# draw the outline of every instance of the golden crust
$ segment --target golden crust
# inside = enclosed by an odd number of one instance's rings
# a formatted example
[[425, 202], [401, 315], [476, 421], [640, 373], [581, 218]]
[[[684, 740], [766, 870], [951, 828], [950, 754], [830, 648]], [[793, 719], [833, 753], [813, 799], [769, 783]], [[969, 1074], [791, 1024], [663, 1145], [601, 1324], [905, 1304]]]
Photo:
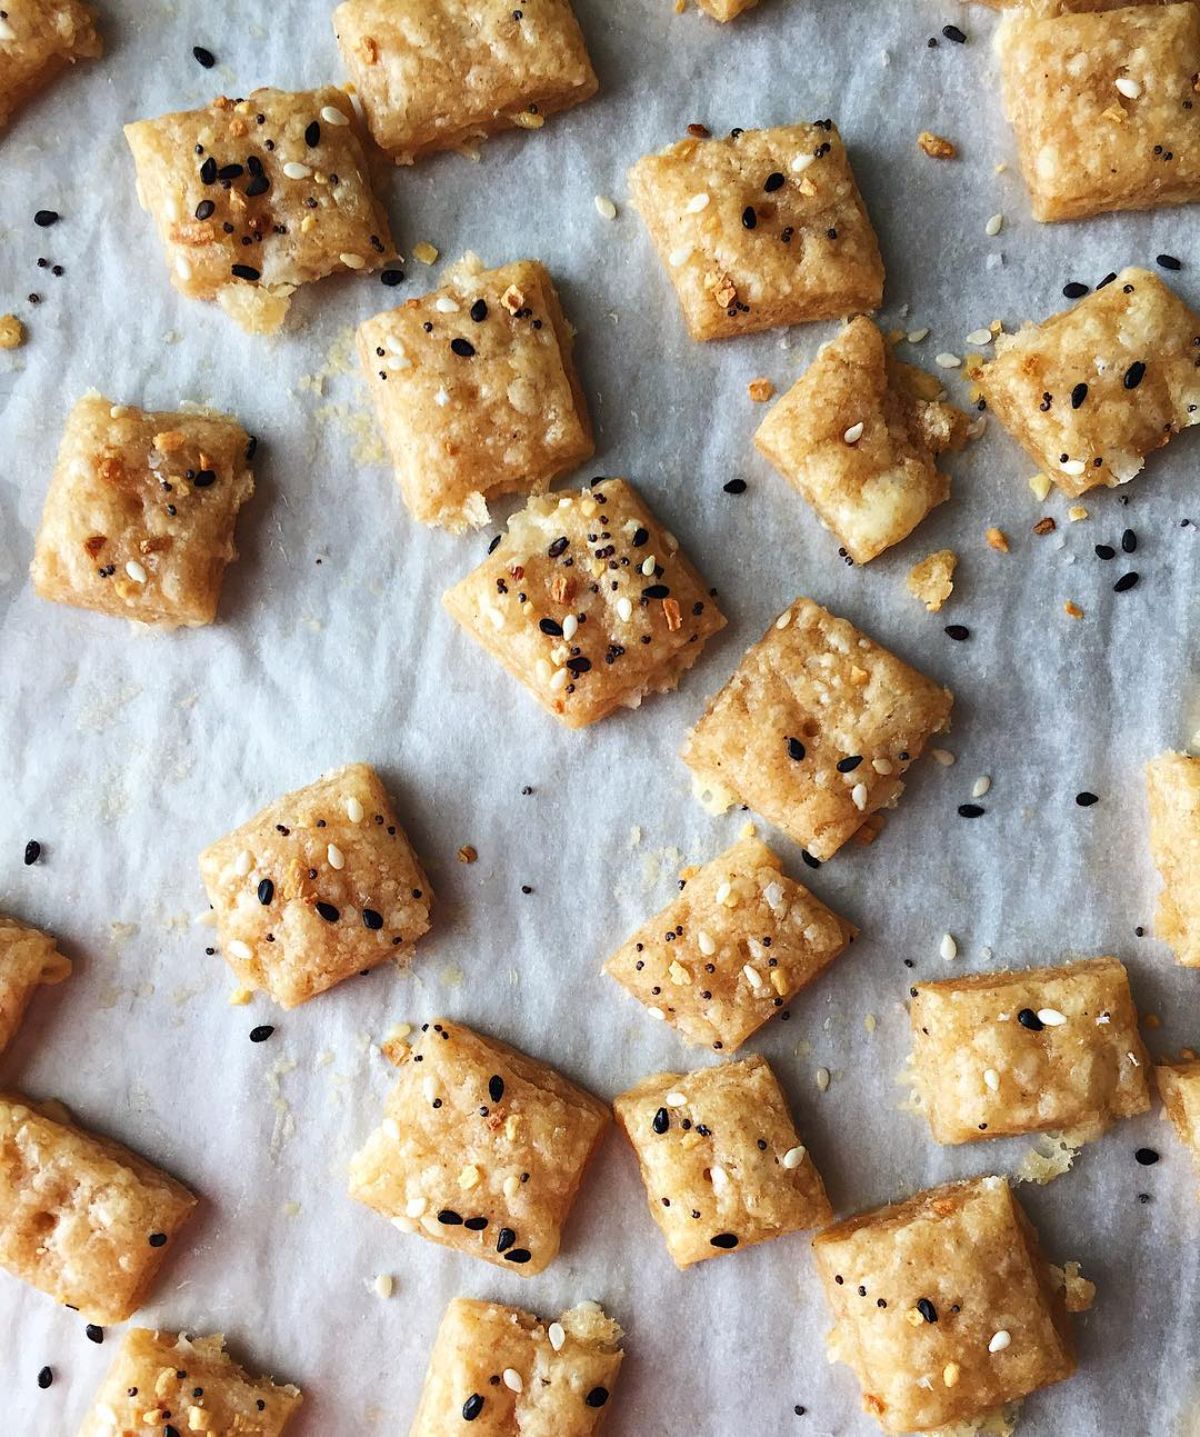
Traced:
[[1129, 267], [1086, 299], [1039, 324], [1028, 323], [1015, 334], [996, 337], [996, 357], [981, 367], [976, 380], [992, 412], [1066, 495], [1076, 497], [1094, 487], [1125, 484], [1142, 470], [1147, 455], [1166, 444], [1177, 431], [1200, 423], [1200, 319], [1152, 272]]
[[417, 520], [458, 530], [488, 522], [487, 500], [509, 493], [542, 493], [554, 478], [590, 458], [594, 447], [587, 405], [572, 359], [573, 337], [547, 270], [538, 261], [519, 261], [490, 271], [464, 263], [441, 289], [363, 322], [356, 336], [361, 365], [405, 503]]
[[843, 952], [858, 931], [782, 872], [780, 859], [761, 841], [748, 837], [689, 875], [681, 895], [632, 935], [606, 962], [603, 969], [654, 1014], [678, 1029], [691, 1043], [732, 1053]]
[[1045, 15], [1096, 12], [1125, 8], [1139, 4], [1154, 5], [1164, 4], [1166, 0], [972, 0], [972, 3], [984, 4], [996, 9], [1019, 9]]
[[762, 130], [746, 130], [729, 139], [688, 139], [639, 160], [629, 172], [630, 198], [642, 216], [672, 282], [691, 338], [705, 340], [873, 310], [882, 302], [884, 271], [878, 245], [838, 130], [828, 121]]
[[415, 942], [428, 930], [433, 896], [426, 876], [376, 772], [367, 764], [350, 764], [280, 798], [200, 854], [199, 867], [215, 915], [223, 956], [245, 987], [264, 990], [285, 1008], [291, 1008], [341, 982], [390, 958], [407, 965]]
[[21, 4], [10, 7], [0, 25], [0, 132], [21, 105], [47, 87], [62, 71], [81, 59], [95, 59], [103, 54], [103, 45], [95, 27], [95, 10], [77, 0], [21, 0]]
[[71, 962], [59, 952], [52, 936], [0, 913], [0, 1054], [14, 1038], [27, 1007], [37, 988], [42, 985], [55, 985], [65, 980], [72, 971]]
[[1200, 968], [1200, 758], [1168, 752], [1151, 759], [1146, 768], [1150, 818], [1150, 852], [1163, 881], [1155, 918], [1155, 933], [1172, 948], [1178, 964]]
[[713, 596], [674, 538], [653, 516], [632, 486], [622, 479], [603, 479], [588, 488], [536, 497], [510, 520], [505, 535], [481, 565], [443, 596], [449, 613], [556, 717], [572, 729], [596, 722], [622, 706], [636, 707], [647, 693], [670, 691], [698, 658], [706, 640], [726, 624]]
[[561, 1233], [587, 1165], [609, 1121], [608, 1106], [546, 1065], [496, 1040], [443, 1020], [425, 1025], [423, 1035], [402, 1063], [401, 1078], [386, 1101], [385, 1118], [351, 1162], [349, 1189], [351, 1196], [393, 1220], [395, 1226], [526, 1276], [541, 1272], [559, 1252]]
[[522, 1309], [459, 1297], [450, 1303], [438, 1329], [410, 1437], [462, 1437], [466, 1405], [480, 1399], [476, 1417], [482, 1431], [500, 1437], [593, 1437], [605, 1420], [623, 1357], [621, 1328], [594, 1303], [579, 1304], [548, 1325]]
[[35, 1106], [19, 1094], [0, 1095], [0, 1266], [58, 1301], [78, 1309], [88, 1320], [103, 1324], [124, 1321], [135, 1312], [146, 1295], [173, 1239], [190, 1215], [197, 1200], [181, 1183], [114, 1141], [94, 1135], [76, 1126], [58, 1105]]
[[[910, 1011], [917, 1090], [936, 1142], [956, 1144], [1000, 1136], [1070, 1129], [1096, 1136], [1116, 1120], [1145, 1111], [1150, 1105], [1148, 1082], [1149, 1058], [1142, 1043], [1126, 970], [1116, 958], [1104, 957], [1044, 969], [982, 974], [914, 986]], [[1024, 1012], [1033, 1026], [1026, 1026], [1018, 1016]]]
[[735, 18], [746, 10], [757, 4], [759, 0], [697, 0], [698, 6], [709, 15], [718, 21], [727, 22]]
[[985, 1177], [921, 1192], [902, 1203], [863, 1213], [823, 1231], [812, 1244], [835, 1323], [827, 1338], [830, 1358], [850, 1365], [861, 1384], [863, 1406], [888, 1433], [928, 1431], [975, 1418], [1046, 1385], [1068, 1378], [1076, 1369], [1066, 1305], [1058, 1278], [1040, 1252], [1036, 1234], [1003, 1177]]
[[1200, 108], [1195, 78], [1200, 68], [1200, 12], [1194, 3], [1126, 7], [1102, 13], [1009, 17], [997, 32], [1006, 113], [1015, 130], [1022, 173], [1029, 190], [1034, 217], [1046, 221], [1080, 218], [1111, 211], [1135, 210], [1200, 201]]
[[761, 814], [819, 860], [830, 858], [877, 810], [894, 804], [903, 790], [902, 775], [921, 752], [928, 738], [948, 725], [953, 696], [812, 600], [800, 598], [766, 631], [688, 735], [681, 756], [715, 800], [740, 801]]
[[946, 448], [962, 448], [967, 436], [968, 416], [937, 399], [924, 398], [911, 380], [912, 371], [895, 362], [882, 333], [871, 319], [861, 315], [823, 348], [808, 369], [769, 412], [754, 436], [755, 446], [808, 502], [856, 563], [864, 563], [908, 536], [932, 508], [949, 498], [950, 482], [936, 467], [935, 455]]
[[337, 272], [374, 271], [394, 253], [387, 216], [372, 192], [365, 153], [352, 105], [344, 92], [330, 85], [307, 93], [261, 88], [238, 102], [221, 96], [205, 109], [170, 114], [124, 126], [136, 166], [139, 202], [154, 221], [167, 258], [172, 285], [189, 298], [215, 300], [248, 332], [271, 333], [283, 322], [294, 288]]
[[1166, 1063], [1155, 1066], [1154, 1073], [1157, 1087], [1165, 1109], [1180, 1139], [1189, 1150], [1194, 1161], [1200, 1166], [1200, 1061], [1190, 1060], [1176, 1063]]
[[225, 1352], [223, 1334], [200, 1337], [131, 1327], [125, 1337], [79, 1431], [78, 1437], [122, 1437], [126, 1434], [159, 1433], [168, 1417], [177, 1431], [207, 1437], [280, 1437], [303, 1400], [299, 1388], [251, 1376]]
[[663, 1233], [673, 1262], [681, 1269], [723, 1253], [824, 1224], [833, 1216], [819, 1173], [799, 1139], [782, 1092], [767, 1062], [758, 1056], [687, 1073], [652, 1074], [613, 1101], [617, 1120], [636, 1152], [649, 1209]]
[[249, 461], [253, 442], [235, 419], [211, 412], [146, 412], [91, 393], [78, 401], [68, 417], [36, 540], [31, 572], [35, 590], [44, 598], [167, 629], [202, 626], [215, 621], [225, 567], [238, 556], [233, 537], [238, 513], [255, 488]]
[[407, 164], [431, 152], [458, 147], [509, 128], [539, 129], [544, 118], [590, 98], [599, 87], [570, 0], [529, 0], [516, 11], [511, 6], [476, 0], [347, 0], [333, 12], [334, 28], [345, 65], [357, 89], [374, 140], [398, 164]]

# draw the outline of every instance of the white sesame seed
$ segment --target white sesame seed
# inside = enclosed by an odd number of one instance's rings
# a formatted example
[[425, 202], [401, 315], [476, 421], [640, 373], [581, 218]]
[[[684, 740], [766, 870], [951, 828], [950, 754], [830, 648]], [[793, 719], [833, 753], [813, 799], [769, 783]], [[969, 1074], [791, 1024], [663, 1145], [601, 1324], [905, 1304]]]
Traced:
[[6, 19], [0, 19], [0, 41], [10, 41], [16, 39], [16, 32]]
[[643, 575], [648, 577], [653, 575], [656, 567], [656, 556], [651, 554], [641, 563], [641, 571]]
[[348, 819], [353, 823], [361, 822], [364, 816], [364, 811], [361, 803], [355, 796], [347, 796], [344, 801], [344, 806]]
[[420, 1218], [425, 1212], [428, 1205], [428, 1199], [422, 1196], [418, 1196], [409, 1199], [406, 1204], [405, 1212], [408, 1217], [415, 1218]]
[[844, 442], [849, 445], [853, 445], [861, 438], [864, 431], [864, 423], [859, 421], [847, 428], [843, 435]]
[[1002, 213], [997, 213], [990, 217], [986, 223], [985, 228], [985, 233], [990, 237], [995, 237], [1000, 233], [1004, 223], [1004, 218]]
[[1009, 1347], [1011, 1343], [1011, 1334], [1006, 1330], [1001, 1329], [996, 1332], [989, 1341], [988, 1347], [989, 1353], [997, 1353], [1003, 1351]]
[[1128, 76], [1118, 76], [1115, 82], [1116, 87], [1121, 95], [1130, 99], [1139, 99], [1142, 94], [1142, 87], [1139, 82]]
[[288, 179], [301, 180], [311, 177], [312, 171], [310, 167], [297, 161], [288, 161], [283, 166], [283, 173]]
[[685, 213], [694, 214], [702, 211], [710, 204], [710, 195], [706, 192], [700, 192], [690, 197], [684, 207]]
[[251, 959], [253, 955], [252, 951], [249, 946], [244, 941], [237, 939], [232, 939], [229, 944], [229, 950], [230, 956], [242, 961], [247, 961]]
[[130, 579], [137, 583], [143, 584], [147, 582], [148, 575], [142, 564], [135, 560], [128, 560], [125, 566], [126, 573]]
[[714, 1164], [710, 1170], [710, 1179], [715, 1193], [720, 1194], [728, 1189], [730, 1181], [725, 1169], [718, 1164]]
[[956, 958], [958, 953], [958, 947], [956, 941], [952, 935], [948, 932], [943, 935], [939, 947], [939, 954], [945, 961], [950, 961]]
[[568, 681], [568, 670], [564, 667], [560, 667], [553, 673], [549, 682], [549, 687], [552, 691], [556, 692], [564, 688]]
[[935, 761], [940, 765], [946, 767], [952, 766], [955, 762], [956, 758], [954, 754], [941, 748], [935, 748], [931, 750], [931, 754]]
[[668, 261], [671, 267], [680, 267], [689, 259], [692, 253], [692, 246], [683, 246], [671, 252], [668, 257]]
[[706, 956], [710, 956], [716, 952], [716, 946], [710, 935], [702, 929], [697, 933], [697, 941], [699, 949], [702, 955]]
[[191, 279], [192, 271], [192, 266], [185, 256], [180, 255], [175, 258], [174, 264], [176, 271], [180, 277], [185, 280]]
[[989, 792], [992, 780], [988, 775], [982, 775], [975, 780], [972, 787], [971, 794], [973, 798], [979, 798], [985, 795]]
[[402, 1232], [413, 1233], [417, 1231], [416, 1224], [412, 1221], [402, 1216], [396, 1216], [391, 1219], [392, 1225]]
[[617, 601], [616, 607], [618, 615], [622, 622], [627, 622], [631, 619], [633, 610], [631, 600], [626, 596], [621, 596]]
[[761, 975], [751, 964], [744, 964], [742, 971], [747, 980], [753, 988], [757, 989], [763, 987], [763, 980]]
[[814, 161], [815, 157], [811, 152], [803, 152], [796, 155], [792, 160], [790, 166], [791, 170], [796, 173], [804, 172]]
[[732, 885], [727, 881], [721, 884], [716, 891], [715, 896], [715, 901], [719, 904], [724, 905], [732, 892]]
[[786, 610], [776, 619], [774, 627], [778, 630], [782, 630], [788, 627], [791, 621], [792, 615], [791, 610]]
[[1037, 1016], [1044, 1026], [1055, 1027], [1064, 1025], [1067, 1021], [1066, 1016], [1057, 1010], [1050, 1008], [1038, 1009]]
[[960, 357], [948, 352], [941, 352], [935, 356], [935, 364], [939, 367], [947, 369], [952, 369], [960, 367], [962, 362]]
[[450, 313], [459, 312], [460, 307], [456, 300], [449, 296], [445, 295], [440, 295], [435, 302], [435, 308], [438, 312], [445, 313]]
[[390, 1274], [382, 1273], [376, 1276], [374, 1283], [374, 1290], [380, 1298], [386, 1299], [391, 1297], [394, 1289], [394, 1280]]
[[860, 812], [865, 811], [868, 801], [868, 790], [864, 783], [859, 782], [855, 784], [851, 791], [851, 797], [855, 806]]
[[660, 1008], [652, 1006], [646, 1009], [648, 1015], [653, 1019], [660, 1021], [665, 1021], [665, 1012]]
[[995, 1069], [989, 1068], [983, 1071], [983, 1079], [986, 1086], [990, 1091], [998, 1091], [999, 1087], [999, 1076]]
[[969, 333], [966, 337], [966, 343], [970, 345], [981, 346], [990, 343], [993, 337], [990, 329], [984, 328], [979, 328]]
[[563, 637], [568, 641], [574, 637], [577, 631], [579, 622], [576, 614], [569, 614], [563, 620], [562, 625]]
[[340, 870], [344, 868], [345, 861], [343, 853], [337, 845], [331, 843], [327, 847], [327, 860], [330, 866], [336, 870]]
[[510, 1367], [504, 1369], [502, 1374], [504, 1385], [511, 1391], [520, 1393], [523, 1389], [523, 1380], [520, 1374], [514, 1369]]
[[350, 252], [342, 252], [339, 257], [343, 265], [353, 270], [361, 270], [365, 268], [366, 262], [365, 258], [360, 255]]
[[806, 1154], [806, 1150], [804, 1146], [797, 1145], [788, 1150], [782, 1158], [782, 1166], [788, 1170], [794, 1170], [802, 1163]]
[[320, 113], [321, 119], [327, 123], [336, 127], [347, 126], [350, 122], [348, 117], [341, 109], [330, 105], [323, 107]]
[[234, 865], [236, 874], [240, 877], [244, 877], [248, 875], [253, 865], [253, 856], [248, 850], [244, 850], [238, 854]]
[[1069, 476], [1076, 477], [1081, 475], [1085, 472], [1086, 466], [1083, 461], [1078, 460], [1069, 459], [1059, 464], [1060, 471]]
[[819, 1091], [826, 1092], [830, 1084], [831, 1078], [828, 1068], [820, 1067], [816, 1072], [815, 1077], [816, 1085]]
[[616, 204], [608, 197], [603, 195], [595, 195], [594, 200], [594, 205], [598, 214], [605, 220], [615, 220], [617, 213]]
[[685, 1095], [676, 1090], [667, 1093], [665, 1100], [668, 1107], [681, 1107], [686, 1105], [687, 1099]]
[[549, 1325], [547, 1333], [550, 1343], [554, 1351], [560, 1351], [565, 1343], [566, 1335], [564, 1330], [560, 1323], [554, 1322]]
[[930, 331], [928, 327], [911, 330], [906, 336], [907, 341], [912, 344], [918, 344], [928, 337]]

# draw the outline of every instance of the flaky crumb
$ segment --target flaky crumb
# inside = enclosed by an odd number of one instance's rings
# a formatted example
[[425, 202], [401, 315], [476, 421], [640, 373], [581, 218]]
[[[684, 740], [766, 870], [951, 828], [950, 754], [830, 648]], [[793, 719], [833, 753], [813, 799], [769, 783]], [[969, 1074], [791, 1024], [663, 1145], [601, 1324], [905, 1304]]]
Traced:
[[948, 139], [928, 131], [922, 131], [917, 138], [917, 145], [928, 156], [939, 159], [952, 159], [957, 157], [957, 147]]
[[935, 552], [913, 566], [906, 580], [908, 591], [923, 603], [929, 612], [938, 612], [953, 591], [952, 579], [957, 563], [957, 556], [949, 549]]
[[748, 386], [749, 397], [755, 402], [760, 403], [768, 401], [775, 394], [775, 386], [769, 379], [760, 377], [751, 381]]
[[1020, 1163], [1015, 1175], [1018, 1182], [1032, 1182], [1038, 1185], [1045, 1185], [1069, 1171], [1082, 1145], [1068, 1135], [1045, 1134], [1039, 1137]]
[[1002, 530], [996, 527], [989, 527], [986, 532], [985, 537], [989, 547], [998, 552], [1008, 553], [1010, 548], [1008, 538]]
[[472, 864], [476, 861], [478, 856], [477, 851], [473, 845], [463, 845], [458, 850], [457, 856], [460, 862], [464, 864]]
[[435, 263], [439, 257], [439, 251], [435, 246], [426, 241], [421, 241], [413, 247], [412, 256], [422, 264], [431, 265]]
[[25, 330], [21, 322], [15, 315], [7, 314], [0, 316], [0, 349], [11, 350], [21, 347], [25, 340]]
[[1064, 611], [1068, 616], [1074, 619], [1080, 619], [1085, 616], [1083, 609], [1071, 600], [1066, 600], [1063, 605]]
[[1054, 532], [1056, 528], [1056, 522], [1051, 516], [1045, 516], [1038, 521], [1033, 527], [1033, 532], [1037, 535], [1042, 536]]
[[1069, 507], [1067, 511], [1067, 516], [1071, 522], [1078, 522], [1087, 518], [1089, 512], [1085, 506], [1076, 504]]
[[1030, 477], [1028, 483], [1031, 490], [1039, 502], [1043, 502], [1049, 494], [1051, 483], [1050, 477], [1043, 473], [1039, 473]]

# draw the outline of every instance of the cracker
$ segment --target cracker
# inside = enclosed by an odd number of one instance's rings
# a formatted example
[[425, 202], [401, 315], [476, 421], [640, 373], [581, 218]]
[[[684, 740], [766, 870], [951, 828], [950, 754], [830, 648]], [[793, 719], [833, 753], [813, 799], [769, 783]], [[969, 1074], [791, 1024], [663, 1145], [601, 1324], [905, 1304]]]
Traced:
[[406, 965], [415, 942], [428, 930], [433, 897], [427, 879], [379, 777], [368, 764], [350, 764], [280, 798], [199, 855], [200, 870], [215, 916], [224, 958], [246, 988], [266, 991], [285, 1008], [292, 1008], [348, 978], [392, 959]]
[[704, 1260], [828, 1222], [833, 1215], [820, 1176], [798, 1136], [784, 1096], [767, 1061], [756, 1056], [685, 1074], [667, 1072], [650, 1075], [613, 1101], [617, 1120], [635, 1150], [651, 1216], [662, 1230], [670, 1256], [680, 1270]]
[[572, 729], [596, 722], [620, 707], [636, 708], [645, 694], [672, 690], [698, 658], [706, 640], [726, 624], [713, 596], [672, 535], [657, 521], [628, 481], [597, 478], [589, 488], [536, 497], [509, 521], [507, 531], [480, 566], [443, 595], [449, 613], [556, 717]]
[[967, 443], [969, 417], [943, 401], [940, 384], [922, 371], [896, 361], [876, 323], [861, 315], [825, 346], [804, 374], [773, 407], [754, 435], [754, 445], [808, 502], [856, 563], [864, 563], [908, 536], [932, 508], [949, 498], [950, 481], [937, 467], [934, 456]]
[[757, 838], [746, 838], [689, 875], [679, 897], [632, 935], [607, 961], [603, 968], [657, 1018], [674, 1026], [689, 1042], [732, 1053], [842, 953], [858, 931], [783, 872], [780, 858]]
[[1189, 1150], [1194, 1161], [1200, 1165], [1200, 1062], [1194, 1059], [1175, 1063], [1163, 1063], [1155, 1066], [1154, 1073], [1157, 1088], [1167, 1114], [1174, 1126], [1181, 1141]]
[[384, 1119], [351, 1162], [350, 1195], [393, 1220], [397, 1227], [527, 1276], [541, 1272], [557, 1255], [564, 1226], [586, 1167], [610, 1119], [606, 1105], [546, 1065], [496, 1040], [443, 1020], [423, 1025], [421, 1038], [401, 1059], [401, 1077], [387, 1101]]
[[500, 130], [541, 128], [546, 117], [590, 98], [599, 87], [570, 0], [524, 0], [519, 8], [474, 0], [347, 0], [334, 11], [333, 24], [344, 62], [359, 95], [374, 140], [399, 165], [435, 151], [466, 146]]
[[478, 1422], [477, 1430], [495, 1437], [591, 1437], [604, 1423], [623, 1357], [621, 1328], [594, 1303], [581, 1303], [548, 1324], [518, 1308], [459, 1297], [450, 1303], [438, 1329], [410, 1437], [462, 1437], [465, 1422]]
[[1113, 487], [1128, 482], [1143, 469], [1147, 455], [1165, 445], [1178, 430], [1200, 424], [1200, 318], [1153, 273], [1130, 267], [1080, 303], [1038, 324], [1027, 323], [1016, 334], [996, 336], [996, 357], [981, 367], [976, 382], [997, 418], [1067, 496], [1077, 497], [1095, 486]]
[[741, 13], [757, 4], [759, 0], [697, 0], [698, 7], [718, 21], [727, 22], [735, 18]]
[[1081, 218], [1111, 211], [1136, 210], [1200, 201], [1200, 13], [1194, 3], [1134, 6], [1098, 13], [1053, 16], [1015, 15], [1005, 20], [997, 34], [1006, 113], [1015, 130], [1020, 164], [1036, 219], [1047, 221]]
[[801, 597], [774, 622], [762, 639], [746, 653], [734, 675], [712, 701], [685, 741], [682, 757], [694, 773], [697, 786], [717, 806], [738, 801], [760, 813], [818, 860], [828, 859], [879, 810], [894, 804], [903, 790], [902, 777], [932, 734], [947, 728], [953, 696], [815, 602]]
[[57, 950], [55, 939], [50, 935], [0, 912], [0, 1054], [4, 1051], [15, 1035], [30, 1001], [39, 986], [60, 984], [71, 974], [73, 964]]
[[103, 54], [103, 45], [95, 27], [95, 10], [77, 0], [21, 0], [6, 9], [0, 24], [0, 132], [22, 105], [48, 87], [60, 73], [81, 59], [97, 59]]
[[1169, 945], [1180, 965], [1200, 968], [1200, 758], [1168, 752], [1151, 759], [1146, 768], [1150, 818], [1150, 852], [1163, 882], [1155, 917], [1155, 934]]
[[837, 127], [828, 121], [737, 132], [729, 139], [686, 139], [638, 161], [629, 173], [630, 198], [641, 214], [676, 291], [687, 329], [694, 339], [707, 340], [877, 309], [882, 301], [884, 270], [877, 242]]
[[18, 1094], [0, 1095], [0, 1267], [62, 1303], [78, 1309], [87, 1320], [102, 1324], [127, 1320], [143, 1302], [172, 1241], [198, 1201], [182, 1184], [116, 1142], [83, 1131], [58, 1104], [36, 1106]]
[[863, 1406], [889, 1434], [922, 1431], [972, 1420], [1075, 1372], [1075, 1359], [1061, 1278], [1042, 1256], [1033, 1227], [1002, 1177], [984, 1177], [921, 1192], [901, 1203], [857, 1215], [822, 1232], [812, 1244], [835, 1323], [827, 1338], [830, 1359], [850, 1365], [861, 1384]]
[[223, 1335], [201, 1336], [131, 1328], [126, 1334], [77, 1437], [122, 1437], [126, 1434], [163, 1433], [172, 1430], [190, 1437], [280, 1437], [303, 1400], [299, 1388], [251, 1376], [226, 1353]]
[[1149, 1107], [1149, 1059], [1142, 1043], [1126, 970], [1116, 958], [1104, 957], [1049, 968], [981, 974], [913, 986], [910, 1012], [917, 1091], [935, 1141], [952, 1145], [986, 1138], [1068, 1129], [1092, 1138], [1118, 1119], [1141, 1113]]
[[76, 403], [67, 420], [36, 540], [31, 572], [35, 589], [44, 598], [166, 629], [202, 626], [215, 621], [225, 567], [238, 556], [233, 537], [238, 513], [255, 489], [250, 463], [256, 443], [232, 417], [206, 411], [148, 412], [89, 393]]
[[357, 119], [347, 94], [332, 86], [305, 92], [259, 89], [240, 101], [219, 97], [204, 109], [175, 113], [125, 126], [125, 133], [136, 164], [139, 203], [155, 222], [175, 288], [190, 298], [215, 301], [248, 333], [273, 333], [282, 324], [296, 287], [338, 272], [374, 271], [394, 253], [386, 212], [373, 195]]
[[440, 289], [366, 321], [358, 328], [357, 343], [363, 372], [406, 505], [417, 520], [458, 530], [488, 522], [488, 501], [506, 493], [543, 493], [552, 479], [589, 459], [594, 448], [587, 406], [572, 358], [573, 336], [546, 268], [537, 261], [521, 261], [486, 271], [471, 256]]
[[923, 603], [929, 612], [939, 612], [953, 591], [953, 577], [958, 560], [953, 550], [943, 549], [928, 555], [913, 566], [906, 578], [908, 592]]

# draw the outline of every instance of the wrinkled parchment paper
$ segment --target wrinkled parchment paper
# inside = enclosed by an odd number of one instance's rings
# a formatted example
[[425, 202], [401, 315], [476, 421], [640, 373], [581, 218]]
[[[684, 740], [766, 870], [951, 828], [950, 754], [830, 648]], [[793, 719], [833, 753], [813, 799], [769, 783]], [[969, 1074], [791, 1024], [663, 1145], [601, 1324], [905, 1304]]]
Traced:
[[[443, 1306], [457, 1293], [514, 1301], [546, 1314], [591, 1296], [627, 1327], [629, 1356], [609, 1422], [614, 1437], [870, 1434], [850, 1373], [824, 1360], [825, 1314], [805, 1236], [775, 1241], [681, 1274], [669, 1262], [623, 1140], [605, 1142], [550, 1271], [527, 1281], [403, 1235], [345, 1196], [346, 1159], [374, 1123], [392, 1075], [371, 1045], [394, 1023], [448, 1014], [515, 1042], [610, 1097], [649, 1071], [709, 1061], [645, 1015], [598, 970], [611, 947], [673, 895], [678, 868], [726, 847], [747, 816], [707, 817], [677, 756], [685, 729], [780, 608], [811, 594], [956, 691], [951, 768], [924, 759], [874, 847], [851, 845], [814, 875], [780, 839], [789, 869], [863, 929], [855, 948], [750, 1045], [773, 1062], [841, 1215], [956, 1176], [1016, 1169], [1028, 1139], [943, 1150], [901, 1105], [910, 979], [1108, 951], [1128, 962], [1157, 1053], [1200, 1041], [1195, 978], [1148, 936], [1157, 881], [1147, 860], [1142, 761], [1194, 732], [1194, 647], [1198, 439], [1183, 435], [1123, 492], [1088, 494], [1083, 522], [1029, 493], [1030, 464], [996, 427], [952, 466], [955, 494], [907, 542], [864, 569], [846, 567], [811, 512], [752, 451], [754, 377], [787, 387], [837, 327], [823, 324], [726, 343], [692, 344], [625, 187], [627, 165], [701, 121], [715, 131], [833, 115], [842, 126], [888, 263], [885, 327], [933, 331], [903, 354], [926, 364], [996, 317], [1011, 324], [1061, 308], [1061, 286], [1171, 251], [1186, 265], [1170, 282], [1200, 302], [1194, 209], [1041, 227], [1031, 221], [998, 102], [988, 13], [945, 0], [768, 0], [727, 27], [662, 0], [578, 0], [602, 95], [545, 127], [382, 176], [399, 244], [432, 241], [448, 263], [470, 248], [491, 264], [529, 255], [548, 262], [572, 321], [599, 442], [589, 473], [631, 475], [721, 594], [730, 622], [677, 692], [580, 734], [560, 729], [443, 615], [440, 592], [479, 559], [494, 528], [464, 539], [417, 528], [403, 510], [343, 360], [350, 326], [438, 279], [415, 261], [403, 290], [352, 277], [303, 290], [278, 341], [244, 338], [221, 313], [175, 294], [135, 190], [120, 124], [267, 83], [301, 88], [343, 77], [325, 4], [106, 2], [108, 57], [68, 77], [0, 140], [0, 303], [28, 319], [29, 347], [0, 359], [0, 737], [9, 797], [0, 824], [0, 907], [61, 934], [76, 976], [38, 999], [22, 1037], [1, 1062], [3, 1083], [65, 1103], [189, 1182], [206, 1200], [139, 1320], [226, 1334], [245, 1362], [305, 1387], [296, 1437], [404, 1437]], [[263, 441], [217, 627], [163, 637], [36, 599], [25, 574], [64, 415], [87, 387], [155, 409], [199, 400], [233, 412]], [[386, 967], [284, 1015], [264, 998], [234, 1009], [224, 963], [208, 955], [196, 853], [274, 796], [356, 758], [380, 765], [438, 892], [436, 924], [407, 976]], [[1053, 1257], [1080, 1259], [1101, 1293], [1079, 1332], [1079, 1375], [1026, 1404], [1026, 1434], [1153, 1436], [1192, 1431], [1200, 1206], [1188, 1158], [1156, 1113], [1120, 1125], [1050, 1187], [1020, 1189]], [[92, 1346], [78, 1317], [0, 1273], [0, 1432], [20, 1437], [71, 1437], [120, 1337]], [[935, 617], [903, 590], [910, 564], [943, 545], [961, 554], [953, 600]], [[928, 127], [960, 145], [958, 162], [928, 159], [914, 141]], [[983, 820], [954, 813], [981, 774], [993, 778]], [[1138, 553], [1104, 565], [1092, 553], [1136, 530]], [[957, 20], [969, 44], [926, 41]], [[992, 524], [1011, 536], [1007, 556], [985, 546]], [[31, 224], [39, 206], [65, 216], [48, 232]], [[1125, 568], [1142, 574], [1133, 593], [1111, 592]], [[21, 866], [29, 837], [45, 845], [40, 865]], [[190, 57], [196, 43], [218, 55], [211, 73]], [[1133, 1161], [1142, 1144], [1164, 1154], [1151, 1170]], [[944, 931], [958, 938], [958, 960], [938, 957]], [[598, 193], [617, 201], [615, 223], [593, 208]], [[390, 1300], [371, 1289], [378, 1273], [395, 1276]], [[269, 1043], [247, 1041], [257, 1023], [276, 1024]]]

